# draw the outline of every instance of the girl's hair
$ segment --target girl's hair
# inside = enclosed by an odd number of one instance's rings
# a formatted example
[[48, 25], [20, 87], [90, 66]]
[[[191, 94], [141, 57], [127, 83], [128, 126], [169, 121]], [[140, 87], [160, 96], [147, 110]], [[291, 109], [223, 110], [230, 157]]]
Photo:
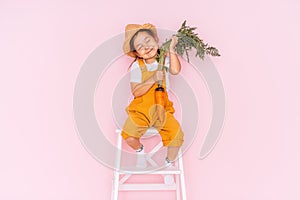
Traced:
[[[130, 41], [130, 51], [132, 52], [136, 52], [136, 49], [134, 47], [134, 43], [133, 45], [134, 41], [135, 38], [139, 32], [146, 32], [154, 38], [156, 38], [154, 32], [149, 29], [141, 29], [137, 31], [132, 37]], [[140, 58], [138, 57], [136, 57], [133, 62], [132, 62], [128, 68], [128, 70], [129, 70], [134, 62], [138, 59]]]

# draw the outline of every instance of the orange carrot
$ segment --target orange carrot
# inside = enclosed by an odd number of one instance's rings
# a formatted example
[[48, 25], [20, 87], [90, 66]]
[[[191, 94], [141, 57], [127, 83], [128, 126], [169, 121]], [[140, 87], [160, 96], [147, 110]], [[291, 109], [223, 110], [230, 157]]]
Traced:
[[163, 107], [164, 107], [165, 97], [164, 99], [165, 95], [164, 88], [162, 87], [158, 87], [157, 89], [156, 87], [155, 94], [156, 104], [161, 105]]
[[158, 87], [157, 89], [156, 87], [155, 93], [156, 105], [157, 103], [156, 107], [158, 116], [158, 119], [162, 122], [164, 121], [165, 109], [164, 110], [165, 106], [165, 95], [164, 88], [162, 87]]

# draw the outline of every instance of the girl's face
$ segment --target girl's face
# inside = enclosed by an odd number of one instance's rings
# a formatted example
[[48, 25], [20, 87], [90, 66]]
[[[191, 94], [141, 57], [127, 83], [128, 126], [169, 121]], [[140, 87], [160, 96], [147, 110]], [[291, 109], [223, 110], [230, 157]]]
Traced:
[[133, 43], [137, 56], [147, 60], [155, 59], [156, 54], [157, 56], [158, 44], [155, 38], [151, 36], [148, 32], [144, 31], [140, 31], [135, 37]]

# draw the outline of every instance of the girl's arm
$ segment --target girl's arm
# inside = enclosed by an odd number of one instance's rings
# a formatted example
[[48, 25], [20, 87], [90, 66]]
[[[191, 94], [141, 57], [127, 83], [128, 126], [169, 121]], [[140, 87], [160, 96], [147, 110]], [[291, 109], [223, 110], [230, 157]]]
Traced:
[[164, 76], [164, 71], [156, 71], [154, 75], [149, 78], [145, 81], [141, 83], [137, 83], [133, 82], [129, 83], [131, 84], [131, 90], [134, 97], [138, 97], [144, 95], [152, 86], [152, 85], [158, 81], [159, 81], [163, 80]]
[[170, 46], [169, 54], [170, 62], [170, 68], [169, 70], [172, 75], [177, 75], [180, 71], [181, 69], [181, 65], [177, 55], [174, 49], [175, 49], [175, 47], [178, 42], [178, 38], [175, 36], [173, 36], [172, 39]]

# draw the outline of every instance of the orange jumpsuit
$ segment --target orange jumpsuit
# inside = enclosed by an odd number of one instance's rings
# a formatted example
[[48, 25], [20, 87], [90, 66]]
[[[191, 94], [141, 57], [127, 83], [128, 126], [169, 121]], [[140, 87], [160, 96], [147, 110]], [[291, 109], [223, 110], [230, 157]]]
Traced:
[[[167, 91], [166, 94], [165, 111], [165, 119], [163, 122], [159, 122], [156, 110], [155, 95], [155, 89], [157, 86], [157, 84], [153, 84], [153, 85], [143, 96], [135, 97], [126, 109], [128, 116], [127, 120], [126, 120], [122, 130], [122, 138], [126, 139], [131, 136], [132, 137], [139, 138], [146, 132], [148, 128], [152, 127], [156, 128], [161, 136], [162, 140], [164, 146], [181, 146], [183, 142], [183, 132], [178, 122], [174, 117], [173, 114], [175, 111], [173, 107], [173, 103], [168, 99]], [[142, 73], [142, 82], [143, 82], [152, 76], [156, 71], [148, 71], [146, 66], [143, 60], [139, 58], [138, 62]], [[165, 79], [162, 84], [166, 92]]]

